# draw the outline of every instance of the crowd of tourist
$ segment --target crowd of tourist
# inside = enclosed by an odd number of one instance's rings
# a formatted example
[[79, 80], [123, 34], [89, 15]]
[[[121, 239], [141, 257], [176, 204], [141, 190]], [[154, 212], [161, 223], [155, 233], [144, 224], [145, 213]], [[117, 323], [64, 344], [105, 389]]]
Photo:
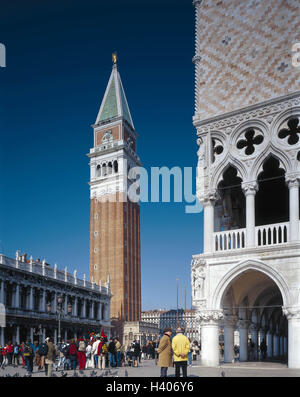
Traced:
[[[29, 339], [20, 344], [8, 342], [5, 346], [0, 346], [0, 367], [13, 366], [22, 366], [27, 369], [26, 376], [32, 376], [34, 365], [37, 371], [44, 371], [46, 376], [52, 376], [52, 371], [58, 371], [77, 370], [82, 371], [86, 369], [99, 369], [114, 368], [126, 366], [138, 367], [142, 360], [155, 360], [156, 365], [159, 361], [159, 355], [161, 351], [162, 340], [148, 341], [141, 346], [139, 340], [134, 340], [133, 343], [127, 346], [122, 345], [117, 337], [109, 339], [102, 331], [102, 334], [92, 334], [67, 341], [63, 340], [57, 345], [54, 344], [52, 338], [48, 337], [40, 343], [36, 341], [33, 342]], [[199, 354], [199, 349], [197, 344], [188, 342], [189, 346], [187, 357], [188, 365], [191, 365], [194, 354]]]

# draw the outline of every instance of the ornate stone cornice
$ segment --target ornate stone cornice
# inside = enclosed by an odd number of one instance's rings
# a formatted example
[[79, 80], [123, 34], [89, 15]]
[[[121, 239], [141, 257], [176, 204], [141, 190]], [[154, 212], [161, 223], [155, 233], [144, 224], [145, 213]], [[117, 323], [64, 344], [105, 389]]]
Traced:
[[267, 117], [268, 123], [272, 122], [273, 116], [283, 111], [300, 105], [300, 100], [299, 91], [298, 93], [293, 94], [287, 99], [282, 97], [258, 104], [234, 111], [225, 115], [221, 115], [210, 119], [202, 120], [198, 120], [196, 115], [194, 119], [194, 125], [197, 129], [197, 135], [205, 133], [211, 130], [225, 130], [226, 134], [230, 134], [234, 127], [248, 120]]

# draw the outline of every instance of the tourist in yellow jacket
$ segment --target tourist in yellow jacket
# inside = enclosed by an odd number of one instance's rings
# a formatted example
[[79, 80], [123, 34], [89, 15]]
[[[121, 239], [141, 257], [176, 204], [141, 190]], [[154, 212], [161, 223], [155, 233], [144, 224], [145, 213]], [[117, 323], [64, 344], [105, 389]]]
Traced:
[[180, 377], [180, 368], [182, 368], [182, 374], [183, 377], [187, 377], [187, 368], [188, 354], [190, 347], [190, 343], [187, 337], [183, 335], [182, 330], [180, 327], [176, 329], [176, 335], [172, 340], [172, 349], [174, 354], [173, 356], [175, 367], [175, 377]]

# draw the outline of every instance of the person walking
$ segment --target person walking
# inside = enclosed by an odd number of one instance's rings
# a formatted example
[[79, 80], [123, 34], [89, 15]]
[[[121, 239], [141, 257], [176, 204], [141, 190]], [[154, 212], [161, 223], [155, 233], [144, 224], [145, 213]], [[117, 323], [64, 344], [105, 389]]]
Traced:
[[146, 358], [147, 350], [146, 345], [142, 345], [142, 359], [145, 360]]
[[190, 346], [188, 354], [188, 366], [192, 366], [192, 360], [193, 344], [191, 342], [190, 338], [189, 340]]
[[158, 365], [161, 369], [160, 376], [163, 377], [167, 377], [168, 366], [169, 367], [173, 367], [172, 358], [171, 342], [170, 338], [172, 334], [172, 329], [170, 328], [165, 328], [164, 330], [164, 334], [161, 339], [159, 343], [158, 348], [156, 348], [156, 351], [158, 355]]
[[108, 347], [103, 337], [101, 337], [100, 342], [98, 346], [98, 368], [100, 369], [104, 369], [106, 368], [107, 358], [109, 353], [108, 352]]
[[114, 342], [111, 338], [108, 346], [109, 362], [109, 363], [111, 367], [115, 367], [116, 365], [115, 359], [116, 353], [116, 347]]
[[34, 341], [34, 365], [36, 365], [39, 369], [40, 367], [40, 362], [41, 358], [39, 352], [39, 343], [36, 341]]
[[92, 354], [93, 364], [93, 368], [97, 368], [98, 366], [98, 361], [99, 357], [97, 353], [98, 353], [98, 347], [100, 343], [100, 337], [101, 336], [97, 335], [95, 340], [92, 345]]
[[85, 368], [88, 369], [94, 368], [94, 362], [92, 354], [93, 343], [94, 342], [90, 341], [87, 346], [86, 349], [86, 363]]
[[172, 347], [174, 355], [173, 356], [175, 367], [175, 377], [180, 377], [180, 367], [182, 370], [182, 375], [183, 377], [187, 377], [187, 369], [188, 353], [190, 349], [190, 343], [187, 337], [183, 335], [181, 327], [176, 328], [176, 336], [173, 338], [172, 343]]
[[140, 344], [138, 340], [136, 340], [135, 342], [134, 340], [133, 347], [134, 351], [133, 352], [133, 359], [134, 363], [133, 365], [134, 367], [138, 367], [138, 360], [140, 355], [141, 349]]
[[119, 367], [121, 366], [121, 344], [118, 339], [119, 338], [116, 338], [114, 339], [116, 351], [116, 366]]
[[57, 369], [63, 369], [65, 368], [66, 360], [66, 353], [67, 345], [63, 339], [60, 344], [59, 342], [58, 348], [59, 354], [59, 360], [57, 365]]
[[263, 338], [260, 344], [260, 349], [262, 356], [262, 360], [265, 360], [266, 359], [267, 347], [265, 339]]
[[25, 344], [24, 342], [21, 342], [20, 347], [20, 355], [22, 362], [22, 366], [25, 367], [25, 361], [23, 352]]
[[6, 347], [6, 353], [7, 361], [7, 365], [12, 365], [13, 351], [13, 344], [9, 341]]
[[19, 346], [17, 342], [16, 341], [13, 347], [13, 365], [17, 365], [18, 367], [19, 363], [19, 360], [20, 350]]
[[83, 338], [84, 337], [80, 337], [78, 341], [78, 350], [77, 354], [78, 358], [79, 370], [83, 370], [85, 369], [86, 359], [86, 344]]
[[38, 351], [40, 358], [40, 360], [38, 370], [43, 371], [45, 367], [45, 358], [48, 352], [48, 347], [47, 343], [48, 337], [46, 340], [39, 345]]
[[58, 351], [57, 347], [53, 344], [53, 339], [51, 338], [47, 338], [46, 341], [47, 341], [48, 349], [47, 355], [45, 357], [45, 367], [46, 371], [45, 372], [47, 377], [52, 377], [53, 365], [55, 363], [57, 355], [58, 355]]
[[69, 357], [71, 365], [71, 369], [74, 370], [76, 370], [77, 364], [77, 347], [74, 339], [73, 339], [70, 344], [69, 349]]
[[26, 368], [27, 371], [26, 376], [31, 376], [33, 371], [33, 362], [34, 354], [32, 345], [30, 339], [28, 339], [25, 343], [23, 349], [23, 355], [25, 360]]

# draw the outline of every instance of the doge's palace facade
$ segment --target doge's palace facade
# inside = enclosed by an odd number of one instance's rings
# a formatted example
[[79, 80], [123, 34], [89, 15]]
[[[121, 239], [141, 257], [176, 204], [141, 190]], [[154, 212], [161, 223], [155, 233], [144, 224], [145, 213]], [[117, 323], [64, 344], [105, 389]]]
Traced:
[[[292, 47], [300, 38], [300, 3], [296, 0], [283, 1], [279, 0], [252, 1], [226, 0], [216, 2], [212, 0], [195, 0], [196, 20], [195, 87], [195, 111], [193, 123], [197, 131], [198, 154], [197, 177], [197, 196], [204, 208], [204, 248], [202, 254], [193, 255], [191, 269], [193, 302], [201, 331], [202, 363], [208, 366], [219, 365], [218, 330], [221, 324], [224, 328], [224, 360], [229, 363], [234, 361], [233, 345], [235, 329], [239, 331], [240, 349], [240, 361], [257, 360], [261, 354], [259, 346], [264, 339], [267, 346], [266, 359], [287, 359], [289, 368], [300, 368], [300, 232], [299, 209], [300, 153], [300, 69], [292, 65]], [[254, 344], [254, 349], [249, 352], [249, 337]]]

